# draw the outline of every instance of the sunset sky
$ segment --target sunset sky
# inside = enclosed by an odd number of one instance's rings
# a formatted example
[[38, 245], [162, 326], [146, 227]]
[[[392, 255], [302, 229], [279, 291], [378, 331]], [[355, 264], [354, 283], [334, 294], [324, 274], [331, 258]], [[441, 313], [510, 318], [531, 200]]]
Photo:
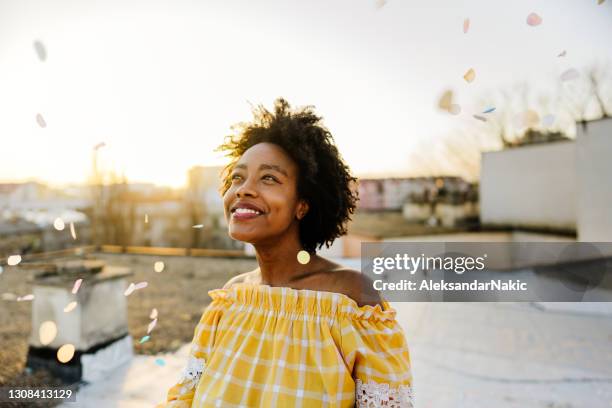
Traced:
[[[313, 104], [334, 135], [340, 151], [356, 174], [415, 174], [419, 171], [408, 158], [423, 144], [462, 126], [481, 126], [470, 116], [485, 109], [475, 103], [484, 93], [525, 80], [537, 88], [551, 88], [564, 70], [612, 61], [612, 0], [597, 6], [597, 0], [513, 1], [411, 1], [389, 0], [380, 8], [377, 0], [291, 1], [228, 0], [224, 1], [80, 1], [0, 0], [0, 135], [2, 142], [0, 181], [19, 181], [32, 178], [53, 183], [84, 182], [90, 171], [93, 146], [103, 141], [107, 146], [99, 150], [103, 166], [125, 173], [130, 181], [145, 181], [178, 186], [184, 184], [188, 167], [195, 165], [214, 165], [224, 162], [213, 150], [230, 131], [230, 124], [250, 119], [250, 104], [270, 104], [281, 95], [294, 105]], [[435, 108], [442, 90], [452, 87], [464, 112], [454, 117]], [[537, 28], [525, 24], [528, 13], [537, 12], [544, 20]], [[46, 61], [38, 59], [33, 44], [37, 39], [46, 47]], [[470, 67], [476, 71], [476, 79], [468, 85], [462, 76]], [[48, 125], [41, 129], [35, 118], [39, 112]], [[467, 35], [462, 30], [464, 18], [471, 19]], [[566, 57], [556, 56], [565, 49]]]

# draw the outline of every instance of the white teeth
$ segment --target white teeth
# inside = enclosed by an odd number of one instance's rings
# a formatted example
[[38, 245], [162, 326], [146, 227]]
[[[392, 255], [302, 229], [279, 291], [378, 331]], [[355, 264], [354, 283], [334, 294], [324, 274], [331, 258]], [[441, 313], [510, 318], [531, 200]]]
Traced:
[[246, 208], [237, 208], [235, 211], [235, 213], [245, 214], [248, 213], [256, 214], [260, 214], [260, 212], [258, 211]]

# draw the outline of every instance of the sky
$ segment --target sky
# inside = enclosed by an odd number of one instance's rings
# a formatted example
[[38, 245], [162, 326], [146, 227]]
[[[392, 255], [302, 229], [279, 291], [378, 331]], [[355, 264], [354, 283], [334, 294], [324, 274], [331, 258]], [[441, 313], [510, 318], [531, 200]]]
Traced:
[[[106, 145], [98, 150], [101, 169], [124, 173], [130, 181], [182, 186], [191, 165], [221, 165], [225, 159], [214, 150], [237, 122], [251, 120], [251, 105], [263, 104], [268, 107], [281, 95], [294, 106], [313, 105], [331, 131], [345, 160], [357, 176], [418, 174], [420, 168], [409, 158], [420, 154], [422, 163], [432, 156], [423, 143], [435, 146], [437, 139], [470, 121], [475, 126], [471, 115], [487, 107], [477, 105], [483, 94], [522, 81], [546, 89], [564, 70], [612, 60], [612, 0], [598, 5], [597, 0], [499, 1], [426, 1], [388, 0], [381, 8], [380, 0], [314, 0], [134, 1], [0, 0], [0, 182], [35, 179], [54, 184], [85, 182], [91, 172], [93, 147], [102, 142]], [[456, 117], [437, 109], [437, 102], [444, 89], [453, 89], [463, 112]], [[525, 24], [531, 11], [543, 17], [541, 25], [534, 27]], [[46, 59], [42, 62], [32, 45], [39, 40], [46, 49]], [[462, 77], [469, 68], [475, 69], [476, 79], [468, 84]], [[470, 18], [470, 30], [464, 35], [463, 21]], [[37, 113], [46, 120], [44, 129], [36, 121]], [[556, 56], [565, 49], [566, 57]]]

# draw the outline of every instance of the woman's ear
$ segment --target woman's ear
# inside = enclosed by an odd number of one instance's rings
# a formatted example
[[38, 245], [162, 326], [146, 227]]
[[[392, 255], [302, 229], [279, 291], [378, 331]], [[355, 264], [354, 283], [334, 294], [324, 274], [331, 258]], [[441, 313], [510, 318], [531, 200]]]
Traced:
[[296, 219], [301, 220], [307, 213], [309, 209], [309, 206], [307, 202], [303, 200], [300, 200], [297, 207], [296, 215]]

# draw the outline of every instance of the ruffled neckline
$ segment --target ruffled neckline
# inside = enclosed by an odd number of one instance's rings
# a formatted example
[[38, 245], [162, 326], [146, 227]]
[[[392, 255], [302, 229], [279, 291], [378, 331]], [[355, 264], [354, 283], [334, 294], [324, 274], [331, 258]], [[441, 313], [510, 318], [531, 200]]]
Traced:
[[374, 306], [370, 305], [359, 306], [355, 300], [344, 294], [335, 292], [313, 290], [309, 289], [296, 289], [288, 287], [275, 287], [264, 284], [248, 283], [241, 282], [234, 284], [230, 287], [211, 290], [207, 292], [213, 301], [226, 301], [257, 309], [261, 311], [275, 311], [284, 313], [301, 314], [313, 316], [330, 316], [344, 315], [356, 319], [371, 319], [383, 321], [395, 319], [396, 310], [391, 307], [387, 301], [382, 301], [383, 307], [379, 304]]

